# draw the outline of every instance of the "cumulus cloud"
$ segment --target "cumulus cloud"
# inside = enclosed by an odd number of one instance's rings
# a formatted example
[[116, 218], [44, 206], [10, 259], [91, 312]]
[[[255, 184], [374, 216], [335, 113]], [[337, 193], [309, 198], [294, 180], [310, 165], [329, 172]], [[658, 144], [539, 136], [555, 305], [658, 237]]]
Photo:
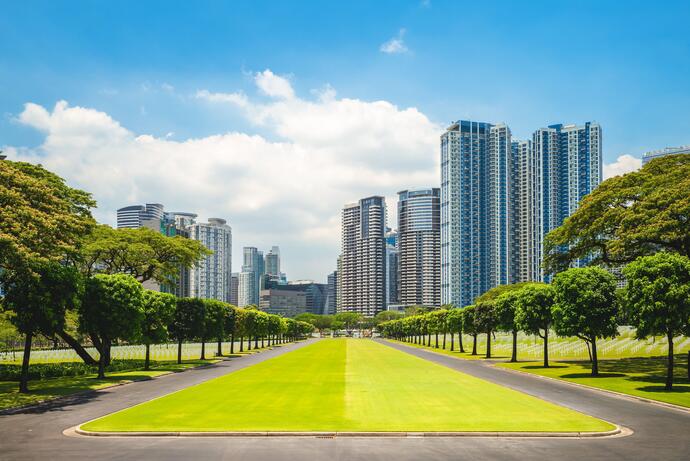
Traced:
[[242, 246], [268, 247], [280, 244], [290, 277], [306, 277], [322, 280], [334, 267], [339, 250], [340, 212], [343, 204], [374, 194], [387, 195], [389, 205], [389, 222], [395, 219], [395, 193], [407, 187], [438, 185], [438, 139], [441, 129], [415, 108], [399, 108], [389, 102], [339, 98], [330, 86], [316, 91], [313, 100], [297, 97], [288, 79], [267, 70], [253, 76], [258, 92], [269, 97], [268, 101], [256, 101], [240, 92], [218, 93], [201, 90], [195, 96], [209, 103], [232, 105], [262, 132], [264, 136], [230, 130], [208, 137], [182, 140], [137, 133], [121, 125], [106, 113], [92, 108], [73, 106], [62, 100], [51, 109], [29, 102], [18, 118], [19, 122], [45, 133], [44, 142], [36, 149], [8, 148], [12, 158], [40, 163], [66, 178], [71, 185], [93, 192], [99, 204], [96, 217], [103, 222], [114, 223], [116, 209], [129, 204], [152, 202], [165, 203], [166, 209], [197, 212], [203, 218], [214, 216], [226, 218], [233, 227], [235, 255], [240, 255]]
[[399, 30], [398, 35], [383, 43], [379, 48], [381, 52], [388, 54], [403, 54], [408, 52], [409, 50], [404, 42], [404, 36], [406, 31], [404, 28]]
[[603, 173], [604, 179], [606, 179], [634, 171], [640, 168], [642, 164], [642, 160], [627, 154], [619, 156], [615, 162], [608, 164], [604, 164], [603, 169]]

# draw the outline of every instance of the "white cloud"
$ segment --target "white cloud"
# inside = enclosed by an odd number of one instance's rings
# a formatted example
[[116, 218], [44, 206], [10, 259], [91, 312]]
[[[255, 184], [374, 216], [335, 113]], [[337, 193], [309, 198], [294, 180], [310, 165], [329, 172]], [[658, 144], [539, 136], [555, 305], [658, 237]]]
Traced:
[[610, 164], [604, 164], [603, 169], [603, 175], [605, 179], [624, 174], [639, 169], [642, 164], [642, 160], [627, 154], [619, 156], [615, 162]]
[[233, 227], [235, 256], [241, 255], [241, 246], [252, 245], [264, 248], [281, 244], [289, 277], [325, 279], [326, 273], [334, 269], [339, 247], [339, 222], [342, 205], [369, 195], [380, 194], [389, 197], [389, 223], [395, 219], [395, 194], [403, 188], [438, 185], [438, 139], [441, 129], [415, 108], [401, 109], [386, 101], [365, 101], [338, 97], [329, 85], [317, 92], [314, 100], [297, 97], [289, 81], [268, 70], [255, 75], [255, 83], [260, 92], [274, 98], [268, 102], [256, 102], [242, 93], [212, 93], [201, 89], [195, 96], [208, 102], [235, 106], [251, 122], [273, 138], [232, 131], [202, 138], [181, 140], [136, 133], [122, 126], [107, 114], [96, 109], [69, 106], [65, 101], [58, 102], [52, 110], [28, 102], [17, 120], [46, 134], [43, 144], [36, 149], [10, 148], [11, 158], [39, 162], [66, 178], [71, 185], [93, 192], [99, 206], [95, 216], [103, 222], [114, 223], [116, 209], [130, 203], [163, 202], [167, 209], [197, 212], [203, 218], [217, 216], [226, 218]]
[[275, 75], [271, 70], [267, 69], [262, 72], [257, 73], [254, 78], [256, 85], [265, 95], [276, 98], [286, 99], [290, 99], [294, 98], [294, 91], [288, 79], [284, 77]]
[[404, 42], [404, 36], [406, 31], [404, 28], [399, 30], [398, 35], [385, 42], [380, 46], [379, 50], [384, 53], [391, 54], [403, 54], [408, 52], [409, 50]]

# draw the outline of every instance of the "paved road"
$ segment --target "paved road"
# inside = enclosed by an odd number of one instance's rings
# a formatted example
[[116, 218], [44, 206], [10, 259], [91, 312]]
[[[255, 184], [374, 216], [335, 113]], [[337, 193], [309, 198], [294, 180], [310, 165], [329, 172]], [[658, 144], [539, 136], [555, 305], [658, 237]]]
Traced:
[[278, 461], [283, 460], [394, 460], [399, 461], [511, 459], [644, 460], [690, 460], [690, 414], [639, 402], [635, 402], [525, 375], [517, 375], [490, 368], [479, 362], [464, 361], [400, 345], [389, 345], [395, 348], [467, 373], [496, 382], [631, 428], [636, 432], [630, 437], [595, 439], [419, 438], [340, 438], [330, 439], [308, 438], [125, 438], [67, 437], [61, 433], [64, 429], [111, 412], [251, 365], [304, 346], [302, 343], [224, 362], [209, 368], [171, 375], [160, 379], [113, 388], [48, 407], [0, 417], [0, 460], [40, 459], [49, 461], [90, 459], [99, 460], [189, 460], [200, 461], [209, 459]]

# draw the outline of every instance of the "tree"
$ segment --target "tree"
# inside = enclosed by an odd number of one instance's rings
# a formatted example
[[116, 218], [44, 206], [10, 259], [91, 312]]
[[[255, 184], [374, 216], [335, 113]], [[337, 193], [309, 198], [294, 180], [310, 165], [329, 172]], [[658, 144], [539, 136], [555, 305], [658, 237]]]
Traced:
[[404, 317], [405, 315], [404, 313], [395, 311], [382, 311], [375, 315], [375, 322], [378, 324], [391, 320], [396, 320]]
[[495, 309], [494, 301], [479, 301], [475, 303], [474, 320], [477, 331], [480, 331], [486, 334], [487, 338], [486, 349], [486, 358], [491, 358], [491, 337], [498, 324], [498, 320]]
[[510, 332], [512, 335], [512, 347], [511, 362], [517, 362], [517, 340], [519, 328], [515, 320], [517, 307], [517, 302], [519, 295], [519, 291], [523, 285], [511, 291], [505, 291], [499, 295], [495, 302], [495, 309], [497, 320], [497, 329], [501, 331]]
[[548, 334], [553, 320], [552, 313], [552, 307], [554, 303], [554, 295], [553, 288], [549, 285], [541, 283], [532, 283], [519, 290], [516, 300], [516, 310], [515, 321], [519, 328], [529, 334], [537, 335], [543, 339], [544, 353], [544, 367], [549, 367], [548, 354]]
[[[217, 343], [217, 347], [216, 356], [222, 356], [222, 343], [226, 336], [226, 329], [227, 305], [221, 301], [213, 299], [203, 299], [204, 313], [203, 340], [216, 339]], [[205, 358], [205, 346], [202, 347], [203, 354], [201, 358], [203, 361]]]
[[130, 275], [122, 274], [98, 274], [86, 280], [84, 298], [80, 310], [80, 328], [89, 334], [94, 345], [100, 352], [98, 372], [98, 378], [104, 378], [105, 365], [109, 360], [110, 347], [113, 341], [121, 340], [132, 341], [140, 338], [142, 321], [144, 316], [143, 307], [143, 289], [140, 283]]
[[462, 340], [463, 328], [463, 317], [462, 310], [457, 308], [453, 308], [448, 310], [447, 321], [449, 330], [451, 333], [451, 351], [455, 350], [454, 349], [454, 333], [457, 332], [458, 334], [459, 348], [460, 352], [465, 353]]
[[77, 253], [83, 238], [95, 224], [90, 211], [96, 204], [88, 193], [68, 187], [62, 178], [46, 170], [39, 165], [2, 160], [0, 164], [0, 241], [0, 269], [11, 270], [28, 269], [32, 264], [50, 261], [61, 261]]
[[[40, 166], [27, 163], [2, 160], [0, 164], [0, 233], [0, 271], [32, 271], [31, 267], [51, 261], [61, 262], [73, 260], [79, 252], [83, 239], [96, 224], [89, 210], [97, 205], [89, 193], [68, 187], [63, 179]], [[75, 350], [86, 363], [95, 364], [94, 360], [76, 339], [63, 330], [54, 332]]]
[[25, 340], [19, 389], [23, 393], [28, 392], [28, 376], [32, 341], [35, 335], [40, 334], [50, 337], [65, 329], [67, 310], [78, 307], [83, 288], [82, 280], [78, 272], [70, 267], [48, 260], [41, 262], [33, 262], [29, 270], [3, 271], [0, 283], [6, 291], [2, 303], [3, 309], [12, 311], [11, 321], [17, 328], [19, 332], [25, 334]]
[[581, 201], [577, 210], [558, 227], [547, 235], [545, 241], [545, 265], [548, 271], [554, 273], [565, 270], [573, 262], [581, 258], [590, 257], [609, 266], [619, 266], [634, 260], [638, 257], [664, 251], [690, 256], [690, 233], [687, 228], [690, 218], [690, 156], [685, 154], [666, 156], [652, 160], [637, 171], [607, 179]]
[[168, 327], [171, 337], [175, 339], [178, 346], [177, 363], [180, 364], [182, 359], [182, 345], [185, 340], [191, 340], [202, 335], [203, 323], [203, 310], [200, 305], [200, 300], [195, 298], [180, 298], [176, 300], [175, 312]]
[[353, 312], [341, 312], [334, 315], [336, 320], [343, 323], [345, 330], [349, 333], [347, 334], [351, 336], [354, 329], [356, 329], [359, 323], [363, 318], [361, 314]]
[[226, 335], [230, 335], [230, 355], [234, 354], [234, 346], [235, 336], [237, 317], [237, 312], [238, 308], [235, 306], [227, 304], [226, 307], [224, 320], [224, 328]]
[[126, 273], [143, 282], [153, 279], [161, 284], [172, 284], [178, 277], [180, 268], [191, 268], [203, 258], [211, 254], [199, 241], [178, 236], [170, 237], [148, 228], [128, 229], [114, 229], [106, 225], [100, 225], [88, 236], [81, 254], [81, 268], [87, 276], [96, 273]]
[[554, 277], [553, 285], [555, 297], [555, 303], [552, 309], [555, 333], [562, 336], [575, 336], [585, 341], [589, 350], [591, 345], [592, 376], [598, 376], [597, 338], [614, 338], [618, 333], [617, 325], [618, 306], [616, 290], [617, 282], [613, 275], [600, 267], [592, 266], [583, 268], [572, 268], [558, 274]]
[[680, 334], [690, 335], [690, 258], [680, 255], [666, 252], [662, 252], [651, 256], [641, 257], [624, 268], [623, 273], [628, 283], [624, 293], [626, 303], [638, 338], [645, 338], [649, 336], [665, 335], [668, 342], [668, 357], [665, 389], [671, 391], [673, 383], [674, 351], [674, 337]]
[[462, 316], [463, 332], [470, 334], [473, 338], [473, 346], [471, 355], [477, 355], [477, 338], [478, 332], [477, 326], [475, 320], [475, 307], [473, 304], [462, 309]]
[[168, 327], [173, 317], [176, 305], [176, 299], [173, 295], [144, 289], [142, 302], [143, 312], [143, 318], [141, 330], [141, 337], [145, 347], [145, 369], [149, 371], [150, 365], [150, 345], [168, 341]]

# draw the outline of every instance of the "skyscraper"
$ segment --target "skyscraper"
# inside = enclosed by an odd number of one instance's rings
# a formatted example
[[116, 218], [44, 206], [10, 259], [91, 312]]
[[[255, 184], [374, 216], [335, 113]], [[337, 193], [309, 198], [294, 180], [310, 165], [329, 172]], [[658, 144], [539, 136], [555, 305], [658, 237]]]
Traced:
[[252, 274], [254, 280], [250, 283], [246, 277], [240, 279], [240, 295], [238, 300], [241, 306], [250, 305], [258, 305], [259, 301], [259, 292], [261, 289], [262, 277], [264, 273], [264, 260], [263, 253], [255, 247], [243, 247], [243, 260], [242, 273]]
[[[601, 128], [597, 123], [587, 122], [583, 125], [566, 125], [558, 124], [537, 130], [533, 136], [533, 152], [536, 169], [533, 173], [540, 191], [540, 206], [538, 210], [541, 230], [535, 251], [537, 261], [541, 262], [543, 255], [543, 238], [550, 231], [560, 226], [562, 222], [576, 210], [581, 199], [599, 185], [602, 179], [602, 139]], [[541, 269], [535, 280], [545, 280], [545, 275]], [[576, 265], [583, 265], [588, 261], [581, 261]]]
[[386, 247], [385, 254], [385, 264], [386, 262], [385, 277], [386, 306], [397, 304], [400, 302], [399, 257], [398, 236], [398, 232], [389, 229], [385, 234]]
[[208, 223], [194, 223], [189, 226], [190, 238], [199, 241], [214, 253], [201, 260], [197, 266], [190, 271], [190, 297], [215, 299], [230, 302], [230, 290], [232, 251], [232, 231], [224, 219], [216, 218], [209, 218]]
[[356, 312], [368, 317], [372, 317], [385, 308], [386, 297], [385, 290], [385, 241], [384, 236], [386, 216], [385, 198], [379, 195], [361, 199], [358, 203], [346, 205], [342, 212], [342, 253], [339, 260], [338, 279], [338, 302], [337, 311], [342, 312]]
[[266, 274], [280, 278], [281, 273], [280, 270], [280, 250], [278, 246], [273, 246], [269, 252], [265, 256], [265, 272]]
[[511, 159], [512, 155], [510, 130], [506, 126], [472, 121], [458, 121], [450, 126], [441, 138], [441, 304], [450, 303], [460, 307], [471, 304], [475, 298], [491, 287], [509, 282], [509, 202]]
[[144, 205], [136, 205], [124, 207], [117, 210], [117, 228], [139, 228], [143, 226], [144, 221], [155, 219], [159, 220], [163, 218], [164, 212], [164, 208], [162, 204], [152, 203]]
[[332, 315], [336, 313], [337, 301], [337, 270], [327, 275], [327, 290], [325, 308], [324, 314]]
[[437, 307], [441, 305], [441, 283], [440, 200], [440, 188], [429, 188], [428, 189], [408, 190], [399, 192], [398, 211], [398, 233], [400, 304], [407, 306], [418, 305]]
[[244, 271], [239, 273], [238, 282], [238, 301], [237, 306], [244, 307], [250, 305], [258, 305], [259, 301], [258, 296], [257, 280], [254, 273], [250, 271]]
[[[547, 279], [541, 267], [544, 237], [577, 209], [579, 201], [600, 183], [602, 175], [601, 152], [601, 127], [589, 121], [583, 125], [553, 125], [535, 131], [531, 141], [512, 141], [508, 126], [461, 120], [449, 127], [441, 137], [441, 272], [442, 302], [463, 306], [471, 304], [477, 296], [497, 285], [526, 281], [539, 281]], [[579, 261], [578, 266], [588, 261]]]

